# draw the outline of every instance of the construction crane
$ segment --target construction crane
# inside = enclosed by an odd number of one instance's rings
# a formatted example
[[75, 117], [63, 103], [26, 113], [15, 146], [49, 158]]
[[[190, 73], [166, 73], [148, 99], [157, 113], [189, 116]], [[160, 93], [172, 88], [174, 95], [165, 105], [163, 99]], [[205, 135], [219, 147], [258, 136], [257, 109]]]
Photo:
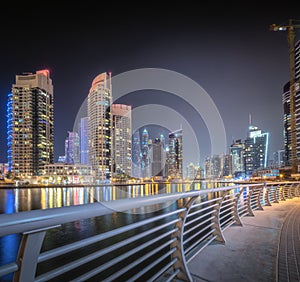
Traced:
[[297, 148], [296, 135], [296, 128], [295, 105], [295, 54], [294, 45], [295, 33], [295, 29], [300, 28], [300, 24], [296, 24], [296, 22], [300, 22], [295, 20], [290, 19], [287, 25], [282, 25], [270, 24], [270, 31], [288, 31], [289, 60], [290, 78], [290, 114], [291, 136], [291, 155], [292, 175], [298, 172]]

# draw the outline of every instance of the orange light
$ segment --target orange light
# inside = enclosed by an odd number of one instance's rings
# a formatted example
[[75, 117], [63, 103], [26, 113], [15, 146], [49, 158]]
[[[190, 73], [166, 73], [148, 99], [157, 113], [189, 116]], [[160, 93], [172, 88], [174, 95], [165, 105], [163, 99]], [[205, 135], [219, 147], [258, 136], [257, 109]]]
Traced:
[[50, 73], [51, 72], [47, 69], [43, 69], [45, 70], [40, 70], [36, 72], [39, 74], [41, 74], [48, 77]]

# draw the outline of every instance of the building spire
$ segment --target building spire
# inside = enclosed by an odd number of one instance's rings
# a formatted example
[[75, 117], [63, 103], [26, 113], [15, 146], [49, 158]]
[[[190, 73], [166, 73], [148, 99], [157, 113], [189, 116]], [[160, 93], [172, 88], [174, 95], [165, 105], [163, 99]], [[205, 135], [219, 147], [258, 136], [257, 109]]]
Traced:
[[253, 125], [252, 124], [252, 118], [250, 113], [249, 115], [249, 126]]

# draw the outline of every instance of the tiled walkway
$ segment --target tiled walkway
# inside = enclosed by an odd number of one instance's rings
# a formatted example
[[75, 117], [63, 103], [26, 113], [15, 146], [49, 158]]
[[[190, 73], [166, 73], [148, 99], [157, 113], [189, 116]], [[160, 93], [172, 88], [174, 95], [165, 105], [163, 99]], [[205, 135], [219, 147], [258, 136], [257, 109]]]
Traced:
[[288, 281], [300, 281], [299, 271], [300, 265], [300, 197], [289, 199], [272, 204], [272, 206], [265, 206], [263, 210], [254, 211], [254, 217], [242, 217], [243, 226], [232, 226], [224, 231], [225, 244], [212, 244], [207, 247], [188, 264], [190, 271], [195, 282], [206, 281], [210, 281], [223, 282], [228, 281], [232, 282], [249, 281], [253, 282], [266, 281], [266, 282], [275, 281], [281, 282]]

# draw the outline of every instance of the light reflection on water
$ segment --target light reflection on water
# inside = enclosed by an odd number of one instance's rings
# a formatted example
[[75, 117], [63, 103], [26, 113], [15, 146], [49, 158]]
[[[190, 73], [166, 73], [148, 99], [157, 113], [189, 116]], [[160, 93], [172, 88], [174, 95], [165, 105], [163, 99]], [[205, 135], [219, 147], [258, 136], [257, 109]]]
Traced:
[[[134, 198], [165, 193], [184, 192], [203, 189], [220, 187], [226, 185], [216, 182], [212, 183], [200, 182], [198, 183], [169, 183], [165, 184], [159, 183], [152, 183], [141, 185], [113, 186], [85, 187], [60, 187], [52, 188], [48, 187], [0, 189], [0, 214], [7, 214], [38, 209], [58, 208], [65, 206], [78, 205], [97, 202], [103, 202], [126, 198]], [[57, 246], [91, 236], [109, 229], [113, 226], [116, 227], [132, 223], [137, 220], [141, 215], [130, 213], [114, 213], [111, 215], [103, 216], [100, 218], [92, 218], [71, 223], [64, 224], [62, 228], [49, 230], [46, 235], [43, 247], [43, 251]], [[21, 236], [17, 234], [0, 237], [0, 266], [7, 263], [15, 261], [20, 243]], [[11, 281], [13, 276], [7, 276], [5, 281]], [[147, 212], [149, 217], [149, 210]]]

